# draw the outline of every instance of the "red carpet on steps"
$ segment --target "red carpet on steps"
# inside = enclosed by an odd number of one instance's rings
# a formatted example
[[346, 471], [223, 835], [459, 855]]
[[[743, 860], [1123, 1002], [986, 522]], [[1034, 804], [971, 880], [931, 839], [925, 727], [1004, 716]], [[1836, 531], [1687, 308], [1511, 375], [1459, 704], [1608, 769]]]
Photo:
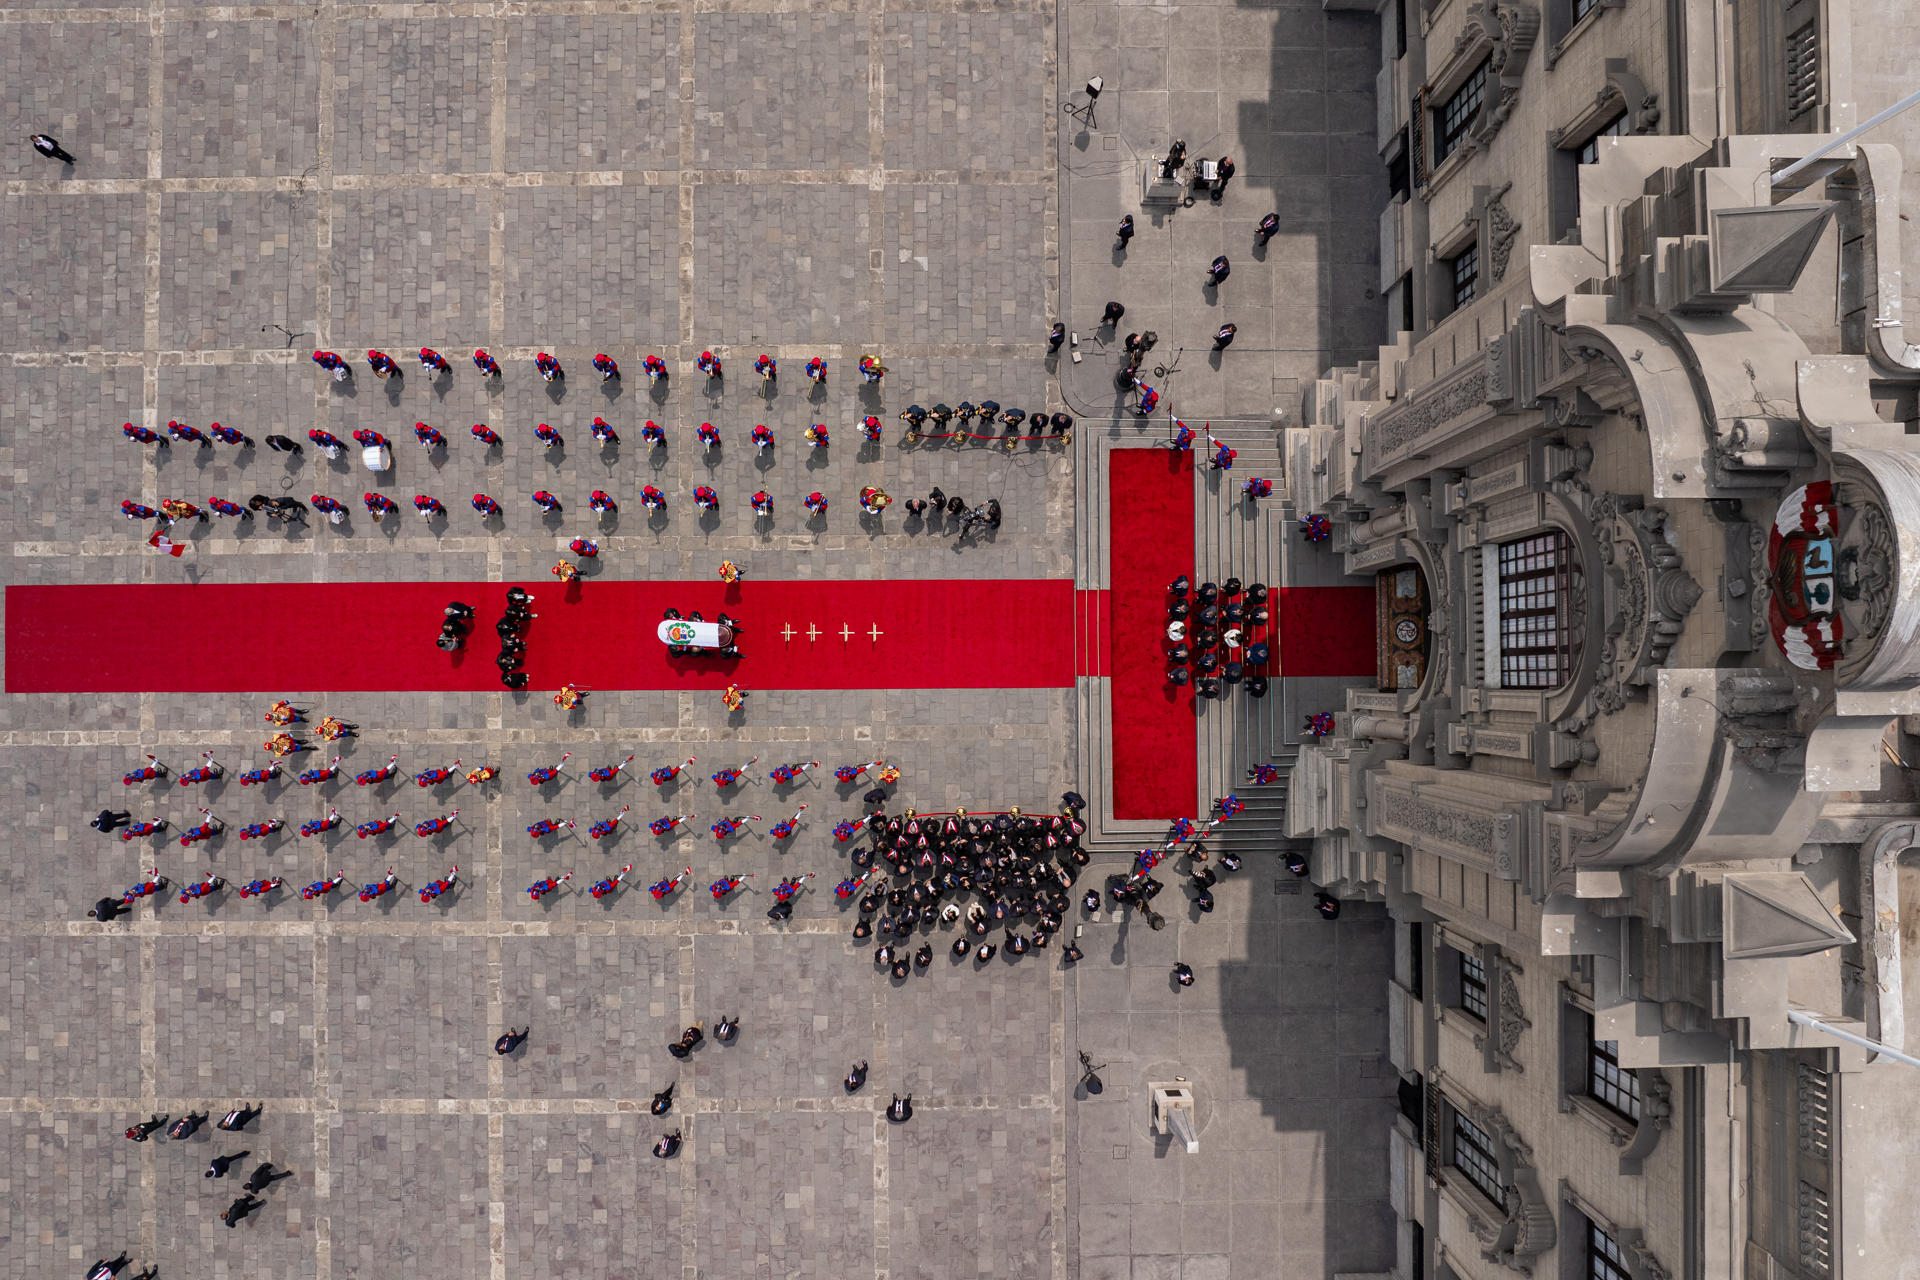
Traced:
[[[1064, 580], [906, 581], [584, 582], [571, 589], [552, 581], [521, 584], [536, 596], [526, 667], [533, 689], [551, 690], [566, 682], [597, 690], [722, 689], [731, 679], [749, 690], [1061, 688], [1074, 684], [1076, 602], [1072, 581]], [[5, 686], [8, 693], [488, 690], [500, 688], [493, 625], [503, 611], [506, 583], [442, 583], [17, 586], [5, 588]], [[714, 616], [724, 610], [744, 623], [740, 660], [671, 658], [654, 633], [665, 607]], [[444, 605], [457, 598], [474, 606], [479, 617], [467, 649], [451, 656], [435, 647]]]
[[1193, 571], [1194, 490], [1191, 454], [1158, 448], [1114, 450], [1108, 457], [1110, 695], [1113, 817], [1118, 820], [1168, 820], [1193, 813], [1197, 800], [1196, 726], [1190, 688], [1168, 685], [1164, 643], [1166, 586], [1179, 575]]

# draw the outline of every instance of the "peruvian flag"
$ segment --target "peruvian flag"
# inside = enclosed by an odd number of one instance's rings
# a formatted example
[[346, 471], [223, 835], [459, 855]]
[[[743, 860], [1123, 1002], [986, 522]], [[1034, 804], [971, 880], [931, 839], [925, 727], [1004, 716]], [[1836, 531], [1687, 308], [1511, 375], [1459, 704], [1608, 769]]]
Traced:
[[150, 545], [175, 557], [180, 557], [186, 549], [184, 545], [175, 543], [156, 530], [148, 540]]

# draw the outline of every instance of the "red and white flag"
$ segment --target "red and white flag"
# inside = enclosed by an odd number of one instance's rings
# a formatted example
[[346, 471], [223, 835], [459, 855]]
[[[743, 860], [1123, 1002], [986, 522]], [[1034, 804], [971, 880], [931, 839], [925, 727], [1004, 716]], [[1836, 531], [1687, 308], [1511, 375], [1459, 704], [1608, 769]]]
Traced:
[[148, 540], [150, 545], [175, 557], [180, 557], [185, 549], [184, 544], [176, 544], [156, 530]]

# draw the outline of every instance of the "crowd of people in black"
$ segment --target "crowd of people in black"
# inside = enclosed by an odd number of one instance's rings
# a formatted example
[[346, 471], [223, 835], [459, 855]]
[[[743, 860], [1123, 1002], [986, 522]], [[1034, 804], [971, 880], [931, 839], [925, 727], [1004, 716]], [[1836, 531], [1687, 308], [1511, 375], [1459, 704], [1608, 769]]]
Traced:
[[1268, 677], [1263, 673], [1271, 659], [1272, 618], [1269, 587], [1257, 582], [1245, 588], [1238, 577], [1229, 577], [1223, 585], [1205, 581], [1195, 590], [1184, 573], [1169, 584], [1166, 611], [1167, 682], [1177, 687], [1191, 684], [1197, 697], [1218, 698], [1233, 686], [1240, 686], [1249, 697], [1264, 697], [1268, 690]]

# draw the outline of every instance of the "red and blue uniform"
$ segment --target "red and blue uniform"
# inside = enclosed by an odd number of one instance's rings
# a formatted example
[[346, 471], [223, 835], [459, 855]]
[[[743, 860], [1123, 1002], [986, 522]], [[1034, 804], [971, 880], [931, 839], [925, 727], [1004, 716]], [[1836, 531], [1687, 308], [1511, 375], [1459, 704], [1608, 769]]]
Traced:
[[417, 512], [421, 513], [423, 517], [429, 517], [435, 514], [445, 514], [445, 508], [438, 500], [428, 495], [416, 494], [413, 499], [413, 504]]
[[346, 363], [335, 353], [328, 351], [316, 351], [312, 353], [312, 360], [322, 368], [331, 373], [347, 368]]
[[123, 775], [123, 784], [130, 786], [139, 782], [151, 780], [162, 776], [167, 772], [166, 767], [149, 755], [149, 764], [140, 769]]
[[360, 901], [364, 903], [372, 902], [392, 889], [396, 881], [396, 877], [391, 867], [386, 876], [381, 880], [364, 884], [358, 895]]
[[772, 432], [763, 423], [754, 427], [751, 433], [752, 442], [763, 451], [774, 446], [774, 438]]
[[425, 788], [439, 784], [447, 780], [459, 766], [461, 762], [457, 760], [449, 766], [424, 770], [414, 776], [414, 781], [418, 787]]
[[700, 486], [695, 488], [694, 497], [697, 505], [704, 510], [715, 510], [718, 506], [718, 495], [711, 487]]
[[444, 893], [452, 889], [456, 882], [458, 868], [456, 864], [442, 878], [428, 882], [419, 891], [419, 898], [423, 904], [431, 902]]
[[764, 378], [772, 379], [777, 376], [777, 361], [769, 355], [763, 353], [757, 359], [754, 366], [756, 372]]
[[798, 878], [783, 878], [772, 892], [776, 901], [785, 902], [790, 901], [804, 885], [805, 881], [811, 877], [813, 873], [807, 873]]
[[343, 871], [332, 877], [311, 883], [302, 890], [302, 899], [311, 900], [324, 897], [338, 887], [344, 880], [345, 876]]
[[477, 493], [472, 496], [472, 504], [475, 510], [485, 517], [489, 517], [501, 514], [501, 509], [497, 501], [485, 494]]
[[383, 495], [369, 492], [363, 495], [363, 503], [370, 513], [383, 514], [397, 510], [397, 504]]
[[558, 359], [545, 352], [538, 352], [536, 356], [536, 368], [543, 378], [549, 382], [564, 378], [564, 371]]
[[617, 828], [623, 816], [629, 811], [631, 806], [624, 806], [620, 812], [611, 818], [594, 823], [590, 828], [590, 835], [597, 840], [612, 834]]
[[364, 771], [356, 776], [357, 785], [365, 786], [376, 785], [394, 776], [397, 772], [397, 756], [391, 757], [388, 763], [380, 768]]
[[537, 439], [541, 441], [546, 449], [551, 449], [564, 443], [562, 435], [548, 424], [542, 423], [536, 427], [535, 435]]
[[709, 885], [709, 891], [714, 900], [719, 901], [743, 884], [747, 876], [730, 876], [723, 877]]
[[605, 782], [613, 780], [635, 757], [631, 755], [617, 765], [591, 770], [589, 776], [592, 781], [599, 782]]
[[340, 758], [336, 756], [326, 767], [307, 771], [300, 774], [298, 780], [301, 785], [309, 785], [330, 780], [337, 776], [339, 771]]
[[853, 820], [845, 820], [835, 825], [833, 831], [836, 841], [845, 842], [858, 833], [862, 824]]
[[300, 832], [303, 837], [311, 838], [340, 825], [342, 819], [336, 810], [331, 810], [325, 817], [311, 820], [301, 825]]
[[344, 448], [344, 443], [327, 431], [317, 429], [310, 429], [308, 433], [309, 440], [314, 443], [320, 448], [331, 453], [336, 452]]
[[210, 424], [208, 429], [211, 435], [222, 442], [232, 445], [252, 444], [251, 439], [240, 430], [222, 426], [218, 421]]
[[666, 434], [663, 427], [649, 419], [642, 428], [641, 437], [650, 447], [657, 447], [664, 446], [666, 442]]
[[225, 882], [219, 877], [212, 877], [205, 881], [184, 886], [179, 896], [180, 903], [184, 905], [196, 899], [212, 894], [224, 886]]
[[603, 491], [597, 489], [591, 492], [589, 503], [589, 509], [596, 513], [601, 513], [618, 510], [618, 506], [614, 499]]
[[280, 830], [284, 825], [283, 820], [277, 818], [262, 822], [250, 823], [239, 831], [239, 839], [244, 840], [266, 837]]
[[310, 495], [310, 503], [314, 508], [330, 515], [337, 513], [344, 513], [348, 510], [344, 505], [328, 496], [319, 494]]
[[823, 358], [815, 357], [810, 359], [805, 367], [805, 373], [808, 378], [816, 382], [824, 381], [827, 373], [827, 363]]
[[165, 878], [159, 876], [156, 868], [148, 873], [155, 878], [134, 885], [122, 894], [122, 903], [130, 903], [147, 896], [164, 891], [168, 883]]
[[457, 817], [458, 810], [454, 809], [445, 815], [421, 821], [415, 825], [414, 830], [416, 835], [423, 838], [432, 836], [447, 829], [451, 826], [453, 819]]
[[663, 836], [669, 833], [679, 824], [696, 816], [691, 814], [682, 816], [663, 817], [652, 820], [649, 824], [650, 831], [657, 836]]
[[123, 841], [129, 841], [138, 838], [157, 834], [165, 829], [168, 824], [165, 819], [155, 819], [148, 821], [129, 825], [121, 831], [121, 837]]
[[492, 377], [500, 375], [500, 368], [496, 360], [483, 349], [476, 349], [473, 354], [472, 359], [475, 366], [483, 375]]
[[398, 365], [390, 356], [377, 350], [367, 350], [366, 358], [372, 370], [378, 375], [391, 375], [399, 373]]
[[752, 496], [751, 504], [754, 511], [762, 515], [771, 515], [773, 511], [773, 500], [770, 494], [763, 490], [757, 492]]
[[252, 880], [238, 890], [239, 896], [244, 899], [265, 895], [280, 887], [284, 882], [280, 877]]
[[592, 362], [594, 369], [601, 374], [603, 381], [609, 380], [619, 377], [619, 368], [617, 362], [611, 357], [604, 353], [594, 355]]
[[127, 438], [141, 443], [158, 444], [165, 444], [165, 439], [150, 429], [127, 422], [123, 426], [123, 433]]
[[424, 347], [419, 349], [419, 359], [424, 372], [431, 374], [437, 374], [450, 372], [450, 366], [444, 357], [432, 349]]
[[709, 422], [703, 422], [697, 430], [696, 435], [706, 449], [711, 449], [719, 447], [721, 442], [718, 430]]
[[690, 758], [681, 765], [657, 767], [651, 773], [651, 779], [656, 785], [663, 786], [675, 779], [685, 766], [695, 762], [698, 757]]
[[528, 834], [535, 839], [542, 839], [558, 832], [563, 825], [571, 830], [574, 824], [570, 822], [559, 822], [549, 819], [543, 819], [527, 827]]
[[564, 754], [559, 762], [554, 765], [538, 768], [527, 775], [528, 781], [535, 786], [542, 786], [554, 780], [559, 775], [561, 766], [570, 758], [571, 752]]
[[399, 819], [399, 813], [389, 817], [367, 821], [357, 825], [355, 829], [358, 837], [363, 839], [383, 834], [392, 828]]
[[239, 782], [241, 786], [265, 783], [280, 776], [281, 770], [276, 761], [262, 768], [248, 770], [239, 776]]
[[656, 355], [648, 355], [643, 361], [643, 368], [650, 379], [658, 380], [667, 376], [667, 367], [664, 361]]
[[718, 378], [722, 376], [723, 366], [721, 361], [709, 349], [702, 352], [696, 363], [696, 367], [710, 378]]
[[679, 875], [656, 882], [649, 887], [649, 891], [656, 901], [663, 900], [677, 889], [679, 885], [690, 873], [690, 867], [685, 869]]
[[416, 422], [414, 426], [414, 432], [417, 441], [426, 448], [445, 447], [448, 443], [446, 437], [436, 429], [423, 422]]
[[615, 876], [597, 881], [590, 887], [590, 895], [597, 900], [615, 891], [627, 875], [632, 869], [632, 864], [627, 864]]
[[643, 486], [642, 497], [643, 506], [651, 510], [658, 510], [664, 508], [666, 504], [664, 495], [661, 490], [650, 484]]
[[882, 433], [882, 421], [876, 416], [870, 415], [862, 420], [861, 429], [864, 438], [870, 441], [880, 441]]
[[531, 500], [544, 511], [548, 513], [554, 513], [562, 510], [562, 502], [548, 491], [542, 490], [536, 490], [531, 496]]
[[503, 443], [501, 436], [483, 423], [475, 423], [470, 429], [472, 435], [481, 440], [490, 446], [497, 446]]
[[536, 902], [548, 894], [558, 889], [560, 885], [571, 879], [571, 871], [558, 878], [544, 878], [535, 882], [529, 886], [527, 891], [531, 899]]
[[595, 417], [592, 424], [591, 433], [594, 439], [603, 443], [617, 443], [619, 438], [616, 431], [600, 417]]

